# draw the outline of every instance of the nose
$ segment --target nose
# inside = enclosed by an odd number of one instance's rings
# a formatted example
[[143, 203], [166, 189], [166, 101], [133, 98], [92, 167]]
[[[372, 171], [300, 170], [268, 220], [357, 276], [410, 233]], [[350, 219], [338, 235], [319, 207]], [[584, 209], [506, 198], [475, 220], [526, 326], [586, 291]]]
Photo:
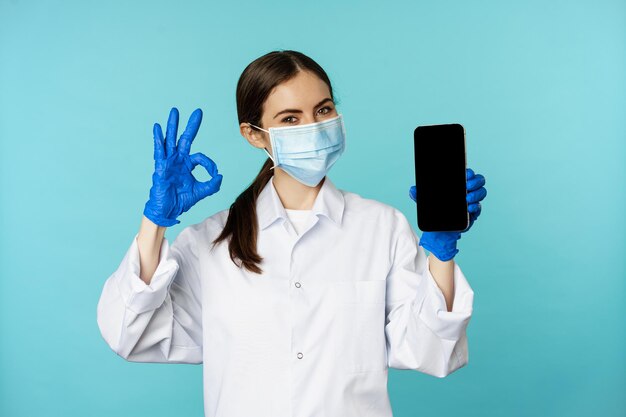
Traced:
[[310, 124], [322, 121], [323, 120], [328, 117], [328, 114], [317, 114], [317, 112], [314, 112], [310, 114], [308, 113], [302, 116], [302, 124]]
[[315, 120], [312, 116], [308, 115], [303, 115], [302, 118], [301, 123], [304, 124], [314, 123], [315, 121]]

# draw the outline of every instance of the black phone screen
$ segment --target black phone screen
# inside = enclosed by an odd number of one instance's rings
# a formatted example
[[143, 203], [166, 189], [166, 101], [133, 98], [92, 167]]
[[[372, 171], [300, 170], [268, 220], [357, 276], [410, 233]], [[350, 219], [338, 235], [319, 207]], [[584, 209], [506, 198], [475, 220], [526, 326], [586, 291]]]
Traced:
[[466, 198], [466, 167], [465, 130], [461, 124], [443, 124], [439, 125], [418, 126], [414, 132], [415, 166], [418, 228], [423, 231], [463, 231], [469, 226], [469, 216]]

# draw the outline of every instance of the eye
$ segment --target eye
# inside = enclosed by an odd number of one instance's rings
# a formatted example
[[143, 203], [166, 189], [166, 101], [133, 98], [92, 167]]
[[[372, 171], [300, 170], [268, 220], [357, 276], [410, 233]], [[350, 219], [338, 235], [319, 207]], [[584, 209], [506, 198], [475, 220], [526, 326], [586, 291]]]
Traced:
[[322, 114], [327, 114], [331, 111], [332, 111], [331, 107], [327, 106], [323, 107], [318, 110], [318, 112], [323, 110], [327, 110], [326, 111], [321, 113]]
[[[329, 106], [324, 106], [318, 110], [318, 114], [325, 115], [331, 112], [332, 112], [333, 108]], [[297, 119], [293, 116], [287, 116], [281, 120], [282, 123], [293, 124], [295, 123], [295, 119]]]

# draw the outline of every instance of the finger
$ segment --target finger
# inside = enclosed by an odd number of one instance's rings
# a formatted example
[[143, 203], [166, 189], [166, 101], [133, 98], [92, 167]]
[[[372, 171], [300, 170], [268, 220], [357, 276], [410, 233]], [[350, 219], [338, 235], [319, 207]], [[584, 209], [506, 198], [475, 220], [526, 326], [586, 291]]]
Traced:
[[479, 187], [481, 188], [466, 194], [466, 199], [468, 203], [475, 203], [479, 201], [483, 200], [486, 195], [486, 189], [483, 187]]
[[464, 232], [466, 232], [470, 230], [474, 223], [475, 219], [471, 218], [470, 217], [470, 221], [468, 227]]
[[221, 174], [217, 174], [216, 176], [209, 180], [204, 182], [196, 182], [195, 186], [197, 194], [201, 199], [206, 197], [215, 193], [220, 189], [223, 176]]
[[474, 215], [470, 213], [469, 220], [469, 222], [468, 227], [462, 232], [467, 232], [472, 226], [475, 220]]
[[201, 153], [196, 153], [190, 156], [190, 160], [194, 169], [198, 165], [202, 165], [212, 177], [218, 176], [218, 170], [215, 162], [205, 155]]
[[173, 155], [176, 149], [176, 140], [179, 118], [179, 113], [177, 108], [173, 107], [170, 112], [167, 126], [167, 130], [165, 139], [166, 149], [166, 157]]
[[479, 203], [472, 204], [468, 206], [468, 212], [471, 214], [469, 215], [475, 219], [479, 216], [482, 210], [482, 207], [480, 203], [478, 202]]
[[482, 186], [485, 185], [485, 180], [484, 176], [480, 174], [476, 174], [475, 176], [467, 180], [467, 189], [468, 191], [472, 191], [477, 189]]
[[475, 175], [474, 171], [470, 168], [466, 168], [466, 179], [468, 180], [474, 176]]
[[161, 126], [156, 122], [153, 127], [154, 147], [154, 160], [161, 160], [165, 158], [164, 149], [164, 140]]
[[178, 150], [182, 153], [189, 154], [191, 145], [199, 129], [202, 119], [202, 110], [198, 108], [191, 115], [185, 130], [181, 136], [179, 142]]
[[415, 186], [411, 186], [409, 190], [409, 195], [412, 200], [416, 202], [416, 186], [414, 185]]

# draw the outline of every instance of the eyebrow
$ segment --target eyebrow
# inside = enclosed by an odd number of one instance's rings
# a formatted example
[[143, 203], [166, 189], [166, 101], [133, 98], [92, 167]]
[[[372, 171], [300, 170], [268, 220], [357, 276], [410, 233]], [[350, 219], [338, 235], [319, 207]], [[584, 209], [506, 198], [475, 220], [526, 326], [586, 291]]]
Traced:
[[[302, 110], [296, 109], [286, 109], [277, 113], [274, 117], [274, 119], [281, 114], [286, 113], [303, 113]], [[332, 99], [330, 98], [326, 98], [324, 99], [314, 106], [314, 108], [318, 107], [328, 101], [332, 102]]]

